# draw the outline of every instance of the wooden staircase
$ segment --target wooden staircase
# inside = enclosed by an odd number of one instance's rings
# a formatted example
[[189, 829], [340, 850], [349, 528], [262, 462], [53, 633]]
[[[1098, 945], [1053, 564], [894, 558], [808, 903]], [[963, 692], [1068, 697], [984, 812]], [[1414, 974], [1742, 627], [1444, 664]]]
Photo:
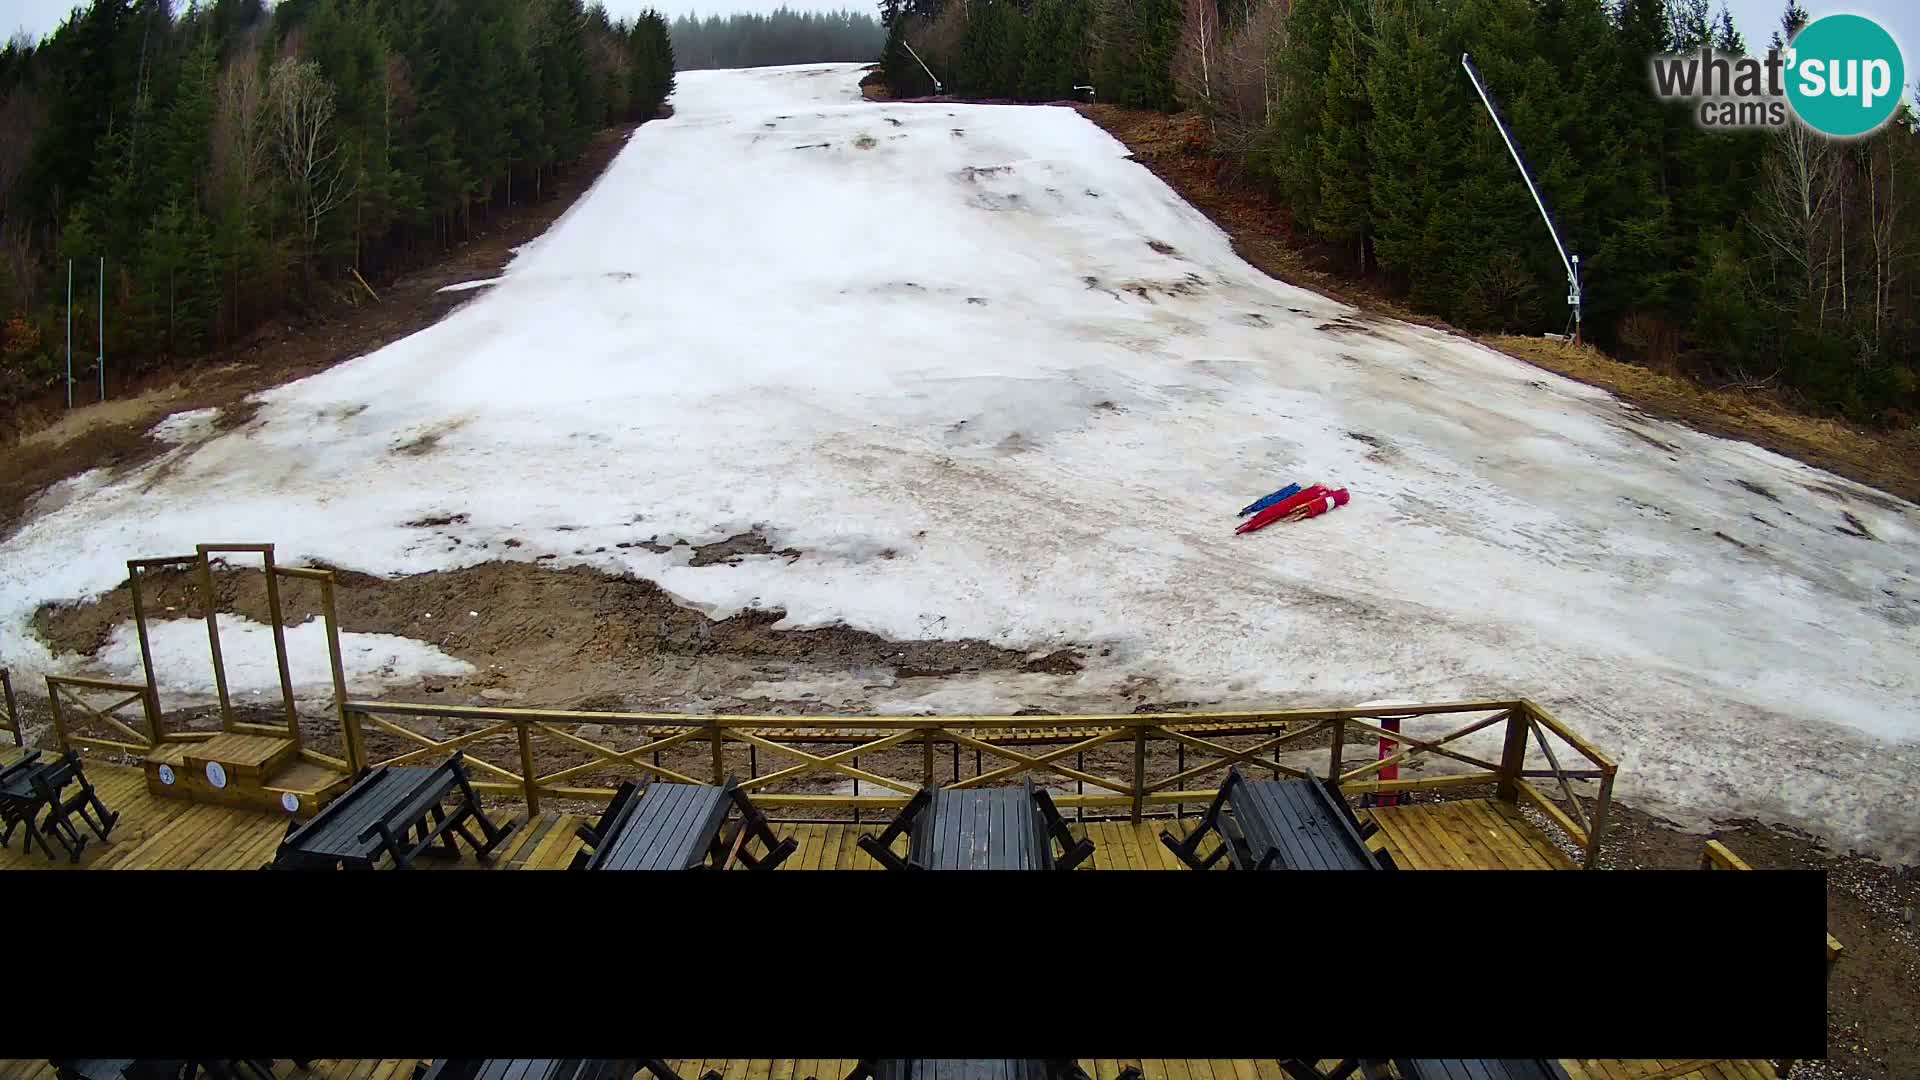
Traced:
[[206, 740], [168, 743], [150, 753], [143, 762], [149, 791], [157, 796], [266, 812], [306, 819], [349, 786], [351, 778], [338, 771], [303, 759], [293, 738], [223, 731]]

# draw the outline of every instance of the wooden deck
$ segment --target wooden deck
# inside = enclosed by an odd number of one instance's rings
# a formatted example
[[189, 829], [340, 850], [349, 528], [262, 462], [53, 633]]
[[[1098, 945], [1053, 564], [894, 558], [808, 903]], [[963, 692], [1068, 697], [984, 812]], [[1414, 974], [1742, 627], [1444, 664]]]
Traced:
[[[80, 865], [50, 860], [38, 850], [27, 856], [21, 836], [0, 852], [0, 869], [256, 869], [271, 860], [289, 821], [285, 816], [159, 797], [149, 792], [142, 769], [95, 762], [87, 770], [105, 805], [122, 815], [106, 843], [91, 837]], [[1389, 851], [1399, 866], [1406, 869], [1574, 869], [1573, 862], [1509, 805], [1489, 800], [1468, 800], [1361, 811], [1382, 825], [1372, 843]], [[1183, 870], [1158, 835], [1174, 823], [1164, 818], [1133, 823], [1121, 821], [1068, 822], [1095, 842], [1095, 852], [1083, 870]], [[494, 869], [565, 869], [580, 845], [574, 831], [585, 815], [549, 811], [520, 826], [500, 849]], [[883, 820], [857, 824], [775, 824], [777, 833], [796, 836], [800, 846], [781, 869], [881, 869], [856, 843], [862, 833], [880, 831]], [[454, 864], [422, 859], [422, 869], [480, 869], [481, 865], [468, 857]], [[17, 760], [20, 751], [10, 747], [0, 750], [0, 765]]]
[[[1776, 1080], [1775, 1070], [1765, 1061], [1684, 1061], [1564, 1059], [1571, 1080]], [[1081, 1059], [1081, 1066], [1096, 1080], [1112, 1080], [1128, 1065], [1140, 1068], [1146, 1080], [1287, 1080], [1274, 1060]], [[856, 1065], [853, 1059], [679, 1059], [668, 1062], [683, 1080], [698, 1080], [709, 1071], [719, 1071], [726, 1080], [840, 1080]], [[410, 1080], [416, 1060], [322, 1060], [303, 1073], [284, 1060], [277, 1065], [281, 1080]], [[0, 1060], [0, 1080], [54, 1080], [53, 1069], [43, 1060]]]

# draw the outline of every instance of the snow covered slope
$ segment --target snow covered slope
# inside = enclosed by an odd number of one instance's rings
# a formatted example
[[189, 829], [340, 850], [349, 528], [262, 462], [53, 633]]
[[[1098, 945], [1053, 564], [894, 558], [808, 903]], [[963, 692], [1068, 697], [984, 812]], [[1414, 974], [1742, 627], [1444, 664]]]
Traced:
[[[1223, 234], [1070, 109], [862, 103], [846, 67], [682, 73], [674, 119], [643, 126], [590, 195], [452, 317], [393, 346], [272, 392], [248, 426], [186, 442], [150, 469], [116, 480], [83, 476], [0, 548], [0, 661], [33, 670], [55, 665], [25, 623], [38, 602], [98, 594], [121, 580], [125, 558], [187, 550], [198, 540], [273, 539], [281, 554], [389, 574], [544, 555], [645, 575], [708, 613], [783, 606], [791, 626], [844, 622], [896, 637], [980, 637], [1017, 648], [1072, 643], [1111, 649], [1077, 679], [1051, 680], [1060, 705], [1112, 706], [1120, 677], [1156, 678], [1159, 697], [1238, 706], [1529, 695], [1622, 759], [1621, 796], [1657, 811], [1782, 819], [1913, 862], [1920, 840], [1910, 789], [1920, 768], [1920, 511], [1778, 455], [1645, 418], [1606, 395], [1441, 333], [1373, 318], [1263, 277], [1233, 255]], [[1314, 521], [1235, 538], [1235, 509], [1292, 479], [1350, 486], [1352, 505]], [[754, 558], [723, 572], [614, 543], [654, 535], [705, 543], [755, 527], [802, 559]], [[1014, 707], [1038, 693], [1027, 678], [875, 707]], [[403, 523], [459, 513], [466, 521], [432, 528]]]

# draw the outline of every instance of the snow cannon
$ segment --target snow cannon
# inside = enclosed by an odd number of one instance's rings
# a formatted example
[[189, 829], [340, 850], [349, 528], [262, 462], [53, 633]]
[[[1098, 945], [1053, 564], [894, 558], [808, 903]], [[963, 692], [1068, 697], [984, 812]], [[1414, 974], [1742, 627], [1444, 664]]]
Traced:
[[1257, 531], [1284, 517], [1315, 499], [1328, 496], [1328, 489], [1317, 484], [1281, 500], [1254, 515], [1236, 529], [1236, 534], [1244, 534]]
[[1243, 518], [1265, 509], [1274, 504], [1299, 493], [1302, 489], [1300, 485], [1295, 483], [1282, 488], [1248, 505], [1238, 512], [1238, 516]]
[[1333, 490], [1298, 507], [1285, 516], [1288, 521], [1306, 520], [1320, 515], [1337, 507], [1346, 505], [1350, 500], [1350, 495], [1346, 488]]

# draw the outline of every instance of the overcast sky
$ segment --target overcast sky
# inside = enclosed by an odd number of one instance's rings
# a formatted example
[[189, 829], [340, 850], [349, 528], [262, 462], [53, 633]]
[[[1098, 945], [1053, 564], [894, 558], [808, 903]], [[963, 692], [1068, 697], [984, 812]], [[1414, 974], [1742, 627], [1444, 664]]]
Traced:
[[[1812, 16], [1844, 12], [1859, 14], [1874, 19], [1891, 32], [1902, 51], [1909, 87], [1920, 77], [1920, 5], [1911, 0], [1806, 0]], [[771, 11], [783, 6], [784, 0], [658, 0], [657, 4], [636, 0], [602, 0], [610, 13], [617, 17], [656, 7], [670, 17], [684, 13], [725, 14], [735, 11]], [[74, 5], [71, 0], [0, 0], [0, 29], [9, 34], [21, 28], [38, 37], [51, 31]], [[1737, 24], [1753, 51], [1762, 52], [1784, 6], [1784, 0], [1727, 0]], [[843, 3], [797, 1], [785, 4], [797, 9], [877, 11], [877, 3], [853, 0]], [[186, 0], [176, 0], [177, 5], [184, 8]], [[1711, 0], [1717, 12], [1720, 0]]]

